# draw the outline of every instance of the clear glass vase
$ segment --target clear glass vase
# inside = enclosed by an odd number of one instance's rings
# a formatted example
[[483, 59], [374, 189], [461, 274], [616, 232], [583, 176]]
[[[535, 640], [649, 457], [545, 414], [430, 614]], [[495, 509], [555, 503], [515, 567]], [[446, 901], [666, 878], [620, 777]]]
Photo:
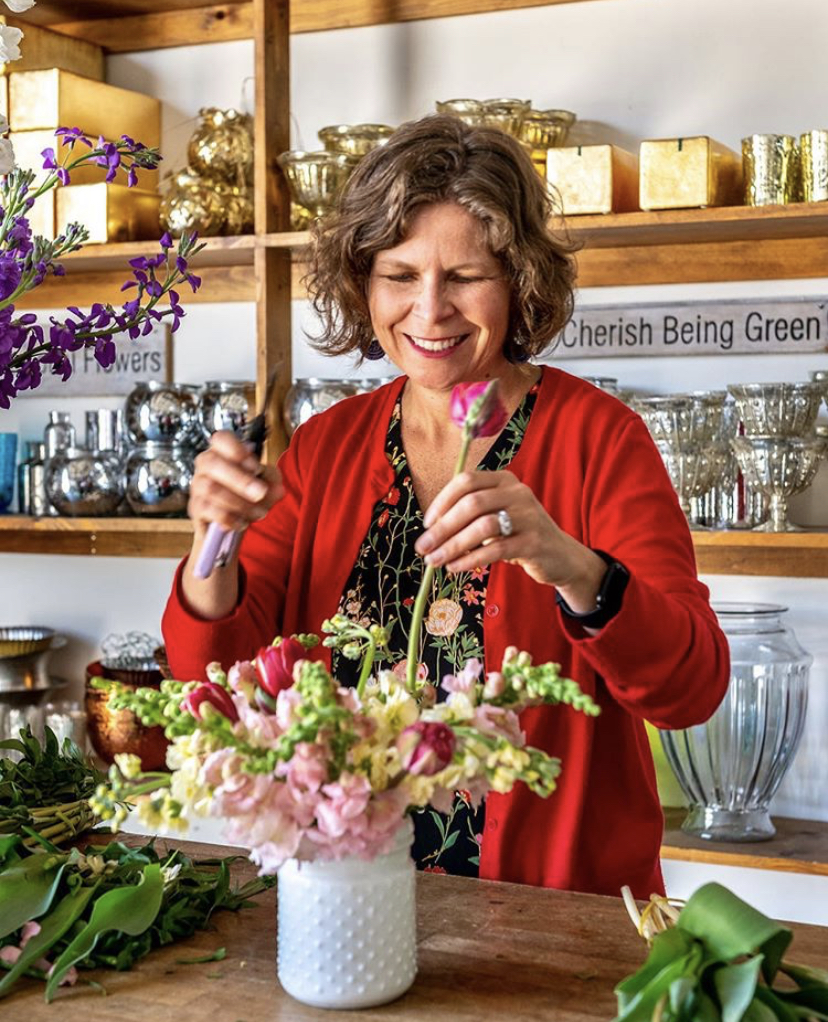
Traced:
[[278, 978], [286, 992], [303, 1003], [319, 1008], [356, 1009], [384, 1004], [402, 995], [413, 983], [416, 973], [415, 869], [410, 850], [414, 830], [408, 818], [398, 830], [393, 851], [369, 861], [352, 856], [336, 861], [287, 861], [278, 871]]
[[685, 832], [704, 839], [727, 841], [761, 841], [776, 833], [767, 808], [794, 757], [803, 731], [807, 702], [808, 673], [813, 659], [799, 644], [792, 630], [782, 621], [787, 608], [769, 604], [716, 603], [712, 605], [730, 645], [731, 677], [728, 691], [720, 707], [706, 723], [683, 730], [660, 732], [665, 754], [689, 802], [689, 812], [681, 827]]

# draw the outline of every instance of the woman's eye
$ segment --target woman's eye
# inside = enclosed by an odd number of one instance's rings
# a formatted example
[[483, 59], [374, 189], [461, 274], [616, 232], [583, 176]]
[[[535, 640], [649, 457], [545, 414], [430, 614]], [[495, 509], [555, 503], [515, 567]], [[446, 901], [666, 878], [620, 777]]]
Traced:
[[410, 274], [406, 273], [402, 273], [400, 274], [392, 274], [386, 275], [386, 279], [390, 281], [395, 282], [403, 283], [411, 281], [414, 277]]

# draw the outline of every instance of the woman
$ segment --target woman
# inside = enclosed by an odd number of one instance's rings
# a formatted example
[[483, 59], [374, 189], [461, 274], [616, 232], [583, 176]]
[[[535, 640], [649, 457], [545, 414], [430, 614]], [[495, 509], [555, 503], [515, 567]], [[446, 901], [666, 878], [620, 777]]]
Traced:
[[[498, 665], [508, 644], [531, 651], [535, 662], [554, 661], [602, 706], [598, 719], [544, 706], [522, 714], [528, 742], [561, 757], [563, 769], [558, 791], [546, 802], [521, 786], [508, 796], [492, 795], [476, 817], [460, 791], [450, 818], [420, 814], [414, 856], [432, 870], [474, 873], [481, 877], [613, 894], [626, 882], [639, 897], [663, 889], [658, 860], [662, 823], [644, 718], [662, 727], [684, 727], [707, 719], [721, 699], [728, 680], [728, 648], [696, 575], [690, 533], [660, 459], [641, 419], [616, 399], [561, 371], [528, 363], [559, 331], [571, 312], [573, 267], [569, 252], [549, 233], [550, 202], [529, 158], [512, 139], [496, 130], [472, 129], [452, 118], [430, 117], [404, 126], [359, 165], [342, 196], [338, 212], [317, 228], [309, 287], [324, 327], [322, 351], [387, 356], [404, 375], [376, 392], [345, 401], [298, 429], [278, 468], [264, 468], [229, 434], [216, 434], [208, 451], [199, 457], [189, 505], [196, 532], [192, 554], [179, 570], [163, 626], [174, 675], [200, 678], [208, 661], [245, 659], [276, 634], [313, 631], [337, 608], [355, 618], [395, 622], [388, 665], [404, 671], [411, 607], [425, 562], [437, 566], [418, 669], [437, 682], [474, 655]], [[460, 382], [496, 379], [510, 420], [497, 436], [474, 440], [468, 463], [481, 468], [451, 478], [461, 438], [447, 411], [452, 388]], [[192, 572], [209, 522], [246, 530], [239, 559], [201, 581]], [[349, 665], [343, 660], [332, 667], [347, 682]]]

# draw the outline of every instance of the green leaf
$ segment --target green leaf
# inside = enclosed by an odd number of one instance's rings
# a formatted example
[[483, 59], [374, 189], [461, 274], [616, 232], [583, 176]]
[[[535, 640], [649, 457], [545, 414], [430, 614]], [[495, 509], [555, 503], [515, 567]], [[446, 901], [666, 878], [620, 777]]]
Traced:
[[693, 1003], [696, 999], [696, 992], [698, 985], [698, 978], [694, 976], [682, 976], [671, 984], [669, 990], [669, 1002], [671, 1010], [679, 1017], [691, 1017], [691, 1011]]
[[718, 959], [727, 963], [745, 955], [761, 952], [764, 956], [763, 974], [767, 982], [771, 983], [793, 935], [789, 929], [763, 915], [720, 884], [710, 883], [695, 892], [681, 911], [676, 927], [704, 942], [707, 949]]
[[459, 831], [456, 830], [449, 833], [442, 846], [442, 850], [447, 850], [451, 848], [456, 842], [459, 836]]
[[743, 1017], [742, 1022], [777, 1022], [777, 1017], [774, 1011], [759, 999], [754, 997]]
[[176, 959], [176, 964], [199, 964], [217, 961], [223, 961], [226, 957], [226, 948], [222, 947], [210, 954], [198, 957], [187, 959]]
[[763, 1003], [775, 1016], [777, 1022], [797, 1022], [797, 1015], [784, 1002], [780, 1000], [776, 993], [767, 987], [760, 984], [756, 990], [756, 999]]
[[716, 969], [713, 976], [714, 984], [720, 1001], [722, 1013], [722, 1022], [740, 1022], [749, 1005], [754, 999], [755, 993], [763, 958], [759, 955], [737, 964], [723, 966]]
[[828, 985], [828, 970], [821, 969], [809, 966], [800, 966], [789, 962], [785, 962], [780, 965], [780, 971], [787, 975], [792, 979], [800, 986], [805, 986], [813, 984], [824, 984]]
[[97, 884], [89, 887], [77, 887], [61, 899], [57, 906], [50, 914], [40, 921], [41, 931], [28, 941], [20, 956], [0, 983], [0, 996], [5, 995], [17, 978], [27, 970], [29, 966], [43, 956], [70, 928], [80, 916], [97, 888]]
[[673, 960], [652, 978], [626, 1005], [613, 1022], [650, 1022], [657, 1005], [660, 1001], [668, 996], [672, 984], [686, 975], [689, 970], [691, 956], [687, 955]]
[[0, 904], [2, 908], [2, 918], [0, 922], [0, 940], [14, 932], [29, 921], [37, 919], [48, 911], [64, 870], [65, 858], [43, 853], [36, 853], [0, 873]]
[[63, 977], [71, 966], [84, 959], [93, 949], [100, 935], [110, 929], [133, 935], [142, 933], [154, 922], [161, 906], [164, 884], [160, 865], [155, 863], [145, 866], [139, 884], [109, 890], [96, 901], [88, 923], [63, 952], [54, 964], [51, 976], [46, 989], [46, 1000], [51, 1000]]
[[689, 952], [693, 942], [685, 933], [673, 928], [659, 934], [654, 938], [649, 956], [643, 966], [634, 974], [626, 978], [615, 988], [620, 1010], [626, 1008], [630, 1001], [646, 987], [648, 983], [676, 958], [686, 956]]

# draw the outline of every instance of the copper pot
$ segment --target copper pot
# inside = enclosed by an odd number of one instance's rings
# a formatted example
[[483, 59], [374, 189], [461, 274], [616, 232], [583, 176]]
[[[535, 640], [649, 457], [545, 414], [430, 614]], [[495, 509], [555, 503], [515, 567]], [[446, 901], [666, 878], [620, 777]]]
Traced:
[[[108, 691], [92, 688], [91, 678], [107, 677], [117, 672], [107, 672], [99, 660], [89, 664], [86, 671], [87, 678], [85, 694], [85, 704], [89, 737], [96, 752], [105, 762], [112, 763], [116, 754], [123, 753], [135, 754], [140, 758], [145, 771], [164, 769], [168, 742], [161, 726], [145, 727], [131, 710], [112, 710], [108, 704], [110, 696]], [[144, 687], [158, 688], [162, 679], [160, 671], [140, 672], [147, 676], [139, 681], [136, 672], [130, 672], [129, 681], [122, 676], [121, 683], [131, 688]]]

